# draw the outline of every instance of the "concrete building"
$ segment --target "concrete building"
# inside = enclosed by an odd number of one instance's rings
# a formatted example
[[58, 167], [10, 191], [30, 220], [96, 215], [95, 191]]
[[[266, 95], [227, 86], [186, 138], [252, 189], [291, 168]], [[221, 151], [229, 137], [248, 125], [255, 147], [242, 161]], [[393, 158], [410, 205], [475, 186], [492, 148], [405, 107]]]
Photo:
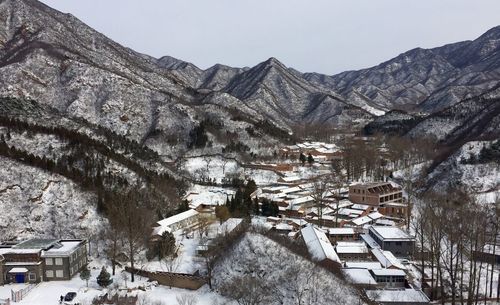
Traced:
[[415, 238], [409, 235], [409, 234], [397, 227], [377, 226], [371, 226], [368, 233], [371, 238], [379, 245], [381, 249], [392, 252], [395, 256], [402, 257], [408, 257], [413, 255], [415, 244]]
[[354, 203], [371, 205], [374, 206], [378, 206], [385, 203], [397, 202], [399, 203], [403, 202], [403, 198], [402, 189], [394, 187], [391, 183], [387, 182], [377, 182], [373, 183], [369, 183], [355, 184], [349, 187], [349, 200]]
[[157, 226], [153, 228], [152, 239], [158, 238], [165, 232], [169, 232], [171, 233], [177, 230], [193, 226], [199, 222], [200, 213], [195, 210], [191, 209], [180, 213], [164, 219], [157, 222]]
[[338, 241], [335, 250], [339, 257], [343, 261], [365, 261], [370, 259], [371, 254], [364, 242], [354, 241]]
[[374, 269], [370, 271], [376, 282], [388, 288], [397, 288], [395, 287], [404, 288], [405, 286], [405, 278], [406, 274], [403, 270], [397, 269]]
[[421, 290], [409, 289], [388, 289], [386, 290], [368, 290], [366, 293], [369, 298], [379, 304], [386, 305], [411, 305], [430, 304], [430, 300]]
[[0, 245], [0, 258], [1, 262], [0, 271], [1, 282], [6, 283], [37, 283], [42, 281], [57, 280], [69, 280], [87, 264], [86, 240], [68, 240], [46, 239], [31, 239], [12, 245]]

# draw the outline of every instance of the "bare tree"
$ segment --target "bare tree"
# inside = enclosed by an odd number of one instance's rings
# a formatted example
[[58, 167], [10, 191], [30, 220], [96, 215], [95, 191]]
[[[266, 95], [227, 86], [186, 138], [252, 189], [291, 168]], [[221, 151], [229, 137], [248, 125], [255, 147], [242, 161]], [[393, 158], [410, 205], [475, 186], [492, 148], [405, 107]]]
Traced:
[[225, 171], [227, 164], [229, 161], [229, 159], [223, 157], [222, 160], [222, 165], [223, 175], [225, 175]]
[[[141, 194], [134, 192], [129, 192], [123, 196], [120, 196], [119, 201], [121, 204], [116, 210], [116, 223], [123, 236], [129, 261], [132, 269], [134, 269], [137, 255], [144, 247], [151, 233], [153, 215], [151, 214], [151, 210], [141, 205]], [[134, 271], [131, 274], [131, 282], [135, 281]]]
[[223, 293], [225, 295], [229, 296], [237, 301], [238, 304], [243, 305], [253, 305], [268, 304], [271, 298], [266, 292], [268, 291], [266, 283], [267, 282], [256, 276], [246, 275], [237, 277], [233, 277], [231, 281], [226, 282], [220, 289]]
[[188, 294], [184, 294], [176, 296], [176, 298], [178, 305], [196, 305], [198, 301], [196, 296]]
[[324, 178], [326, 177], [318, 177], [313, 181], [313, 185], [310, 196], [311, 196], [314, 202], [314, 204], [317, 210], [318, 218], [318, 225], [321, 226], [323, 225], [323, 215], [324, 201], [328, 191], [329, 191], [329, 185], [327, 179]]
[[206, 164], [206, 172], [209, 173], [210, 171], [210, 164], [211, 164], [213, 160], [211, 156], [205, 155], [202, 157], [203, 159]]
[[335, 225], [338, 226], [339, 205], [341, 196], [340, 195], [342, 188], [348, 184], [347, 176], [344, 172], [344, 169], [342, 163], [338, 161], [333, 161], [330, 170], [331, 170], [330, 175], [330, 188], [335, 198], [336, 207], [335, 214]]
[[[118, 229], [118, 226], [115, 224], [106, 228], [104, 232], [104, 236], [108, 243], [108, 246], [106, 250], [106, 254], [112, 265], [112, 275], [114, 276], [115, 274], [118, 256], [121, 251], [121, 245], [120, 241], [122, 237], [121, 233]], [[115, 215], [111, 214], [109, 218], [112, 219]]]

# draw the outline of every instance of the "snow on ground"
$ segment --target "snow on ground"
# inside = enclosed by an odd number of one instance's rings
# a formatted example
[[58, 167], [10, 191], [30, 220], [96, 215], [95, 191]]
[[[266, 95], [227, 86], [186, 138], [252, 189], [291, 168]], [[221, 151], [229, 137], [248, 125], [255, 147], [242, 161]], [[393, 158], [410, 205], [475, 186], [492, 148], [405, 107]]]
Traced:
[[247, 233], [223, 259], [219, 261], [214, 270], [214, 283], [218, 291], [230, 294], [233, 290], [241, 288], [233, 285], [246, 280], [255, 280], [260, 286], [259, 293], [271, 295], [262, 304], [296, 304], [299, 297], [304, 304], [312, 303], [317, 305], [328, 304], [361, 304], [356, 290], [346, 284], [330, 272], [295, 254], [271, 240], [259, 234], [253, 233]]
[[166, 258], [162, 260], [155, 259], [151, 261], [139, 264], [139, 268], [151, 271], [162, 271], [192, 274], [199, 270], [202, 274], [206, 272], [205, 263], [201, 257], [197, 255], [196, 250], [199, 245], [205, 245], [207, 240], [214, 238], [218, 235], [232, 229], [231, 224], [227, 222], [220, 224], [219, 221], [214, 221], [208, 225], [206, 229], [200, 230], [197, 228], [173, 231], [176, 240], [177, 250], [177, 257], [174, 259]]
[[[478, 164], [463, 164], [462, 161], [469, 158], [472, 155], [478, 155], [481, 149], [487, 142], [473, 141], [465, 144], [455, 153], [439, 166], [431, 173], [430, 177], [436, 181], [434, 188], [444, 190], [450, 184], [454, 184], [466, 186], [473, 192], [480, 195], [478, 199], [493, 199], [497, 193], [500, 195], [500, 167], [494, 163]], [[446, 180], [441, 178], [446, 176]], [[491, 202], [483, 202], [485, 203], [492, 203]]]
[[84, 191], [70, 180], [62, 176], [41, 170], [4, 157], [0, 157], [0, 206], [0, 239], [7, 240], [13, 238], [49, 237], [72, 238], [95, 235], [106, 221], [96, 213], [97, 197], [92, 193]]
[[215, 178], [218, 183], [226, 176], [226, 174], [238, 172], [239, 167], [236, 161], [228, 159], [224, 159], [218, 156], [210, 156], [208, 157], [199, 157], [187, 158], [183, 169], [190, 173], [194, 178], [199, 179], [204, 178], [202, 177], [213, 179]]
[[189, 190], [187, 194], [192, 193], [192, 194], [188, 196], [188, 201], [191, 201], [193, 205], [197, 205], [203, 203], [207, 204], [210, 203], [214, 205], [218, 204], [222, 205], [226, 203], [227, 196], [231, 197], [236, 192], [230, 188], [225, 188], [213, 186], [206, 186], [194, 184]]
[[199, 234], [196, 232], [187, 233], [182, 230], [178, 230], [173, 233], [176, 240], [176, 244], [178, 248], [177, 253], [178, 257], [174, 259], [166, 258], [160, 261], [156, 259], [145, 263], [138, 267], [145, 270], [154, 271], [161, 271], [183, 273], [193, 274], [194, 272], [203, 268], [203, 261], [196, 254], [196, 249], [200, 244]]
[[[92, 262], [91, 264], [91, 278], [89, 281], [89, 286], [87, 289], [85, 281], [81, 280], [78, 275], [69, 281], [53, 281], [41, 283], [34, 289], [21, 301], [15, 304], [24, 305], [58, 305], [60, 296], [70, 292], [77, 292], [76, 300], [82, 305], [89, 305], [94, 298], [108, 293], [112, 294], [120, 289], [123, 295], [125, 287], [133, 290], [129, 294], [138, 296], [140, 300], [146, 300], [151, 303], [156, 302], [161, 302], [166, 305], [171, 304], [177, 304], [176, 297], [184, 295], [191, 296], [197, 300], [197, 305], [227, 304], [231, 304], [228, 300], [216, 293], [211, 291], [205, 286], [196, 291], [165, 287], [160, 285], [156, 286], [148, 282], [147, 278], [137, 276], [135, 282], [131, 283], [129, 278], [125, 285], [125, 282], [122, 277], [122, 270], [118, 268], [116, 274], [113, 278], [113, 283], [107, 288], [102, 288], [98, 286], [96, 279], [101, 269], [101, 264]], [[14, 284], [0, 287], [0, 299], [10, 297], [10, 289], [17, 290], [25, 285]], [[146, 291], [133, 289], [139, 286], [146, 287]], [[111, 273], [111, 268], [106, 269]], [[130, 274], [126, 273], [125, 274], [130, 278]]]
[[187, 158], [183, 168], [183, 170], [187, 171], [190, 175], [196, 179], [201, 179], [206, 178], [215, 179], [217, 183], [221, 183], [222, 179], [225, 178], [235, 176], [245, 178], [253, 179], [257, 185], [266, 185], [274, 183], [278, 180], [279, 176], [275, 172], [268, 170], [264, 170], [244, 168], [235, 161], [230, 159], [224, 159], [218, 156], [212, 156], [210, 157], [197, 157]]
[[245, 177], [247, 177], [255, 181], [255, 182], [258, 186], [262, 186], [269, 185], [276, 183], [280, 176], [274, 172], [269, 170], [251, 169], [246, 168], [245, 167], [244, 172]]

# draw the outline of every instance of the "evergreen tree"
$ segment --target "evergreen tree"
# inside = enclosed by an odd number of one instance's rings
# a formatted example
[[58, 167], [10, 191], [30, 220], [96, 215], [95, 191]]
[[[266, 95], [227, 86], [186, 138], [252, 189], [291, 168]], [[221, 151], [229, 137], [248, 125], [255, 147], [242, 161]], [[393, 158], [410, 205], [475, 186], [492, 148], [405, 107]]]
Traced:
[[81, 271], [80, 274], [80, 278], [85, 281], [86, 281], [86, 285], [88, 288], [88, 282], [90, 278], [91, 274], [90, 271], [86, 265], [85, 265]]
[[311, 166], [313, 162], [314, 164], [314, 159], [312, 155], [309, 153], [307, 159], [308, 162]]
[[299, 158], [299, 159], [303, 166], [305, 164], [306, 160], [306, 156], [302, 153], [300, 153]]
[[260, 215], [260, 212], [259, 201], [258, 197], [255, 197], [253, 204], [253, 213], [256, 215]]
[[262, 202], [262, 215], [265, 216], [273, 216], [275, 217], [279, 215], [279, 208], [277, 204], [267, 199], [264, 199]]
[[97, 282], [99, 285], [100, 286], [104, 288], [108, 286], [112, 283], [112, 280], [109, 273], [107, 271], [105, 267], [103, 266], [100, 273], [97, 278]]
[[174, 252], [176, 247], [176, 243], [174, 235], [171, 232], [165, 231], [161, 236], [157, 244], [158, 258], [161, 260], [163, 257], [172, 255]]
[[220, 223], [221, 224], [231, 216], [229, 211], [228, 207], [223, 205], [224, 206], [216, 206], [215, 210], [215, 214], [218, 219], [219, 219]]

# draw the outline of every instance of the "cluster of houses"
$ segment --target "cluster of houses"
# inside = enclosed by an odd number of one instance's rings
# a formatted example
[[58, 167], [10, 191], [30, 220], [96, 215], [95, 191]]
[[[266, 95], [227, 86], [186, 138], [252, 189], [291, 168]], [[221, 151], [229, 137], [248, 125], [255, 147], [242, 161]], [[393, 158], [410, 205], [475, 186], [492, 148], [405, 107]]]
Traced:
[[342, 154], [341, 150], [334, 144], [330, 143], [318, 142], [305, 142], [280, 148], [279, 151], [280, 156], [285, 159], [297, 159], [301, 153], [312, 156], [316, 162], [325, 162], [340, 158]]
[[[255, 198], [266, 199], [276, 203], [279, 207], [279, 215], [266, 218], [265, 224], [269, 229], [288, 236], [293, 239], [302, 239], [307, 247], [312, 259], [325, 266], [341, 270], [349, 281], [367, 290], [367, 295], [381, 304], [429, 304], [429, 299], [423, 291], [412, 287], [409, 277], [409, 269], [408, 260], [412, 257], [415, 247], [415, 238], [404, 230], [408, 209], [403, 199], [402, 189], [387, 182], [354, 184], [335, 193], [327, 192], [322, 196], [322, 216], [319, 215], [317, 203], [313, 198], [314, 184], [294, 176], [288, 176], [282, 178], [274, 185], [259, 188], [251, 195]], [[213, 205], [209, 202], [200, 201], [197, 194], [190, 194], [188, 199], [191, 209], [158, 222], [153, 231], [153, 235], [160, 236], [162, 232], [190, 228], [196, 229], [201, 218], [206, 217], [213, 217]], [[231, 227], [236, 228], [241, 220], [230, 219]], [[207, 244], [199, 245], [199, 252], [206, 250]]]
[[370, 226], [363, 234], [356, 234], [351, 228], [342, 233], [342, 228], [337, 229], [345, 236], [341, 240], [327, 235], [331, 229], [320, 228], [313, 224], [307, 224], [298, 232], [305, 244], [312, 259], [324, 266], [341, 270], [351, 283], [365, 289], [368, 297], [381, 304], [429, 304], [429, 297], [420, 289], [414, 288], [408, 280], [408, 259], [412, 256], [415, 245], [415, 239], [402, 229], [396, 227], [378, 226]]
[[86, 241], [79, 239], [31, 239], [19, 242], [6, 242], [0, 243], [0, 285], [11, 283], [38, 283], [43, 281], [64, 280], [69, 280], [76, 274], [81, 271], [83, 267], [87, 265], [87, 254]]
[[421, 290], [411, 286], [408, 263], [414, 252], [416, 239], [404, 230], [408, 213], [408, 206], [403, 197], [402, 189], [388, 182], [361, 183], [352, 185], [333, 194], [327, 191], [321, 197], [321, 208], [318, 208], [318, 203], [313, 193], [315, 191], [312, 183], [302, 180], [289, 179], [288, 181], [281, 180], [276, 185], [260, 188], [253, 195], [260, 199], [265, 198], [279, 205], [279, 216], [267, 217], [267, 224], [270, 229], [296, 239], [302, 238], [312, 258], [323, 265], [340, 269], [349, 281], [367, 290], [367, 296], [382, 304], [429, 304], [429, 297]]
[[[325, 191], [321, 196], [321, 203], [318, 202], [314, 183], [309, 182], [293, 176], [281, 178], [276, 185], [260, 188], [251, 195], [261, 200], [265, 199], [277, 204], [279, 208], [279, 222], [287, 222], [291, 225], [295, 222], [294, 219], [301, 219], [328, 227], [358, 227], [362, 228], [370, 225], [391, 226], [401, 227], [405, 224], [409, 211], [408, 204], [403, 201], [402, 189], [393, 185], [389, 182], [365, 183], [351, 185], [348, 190], [344, 188], [335, 193], [331, 190]], [[291, 232], [298, 229], [290, 227]]]

